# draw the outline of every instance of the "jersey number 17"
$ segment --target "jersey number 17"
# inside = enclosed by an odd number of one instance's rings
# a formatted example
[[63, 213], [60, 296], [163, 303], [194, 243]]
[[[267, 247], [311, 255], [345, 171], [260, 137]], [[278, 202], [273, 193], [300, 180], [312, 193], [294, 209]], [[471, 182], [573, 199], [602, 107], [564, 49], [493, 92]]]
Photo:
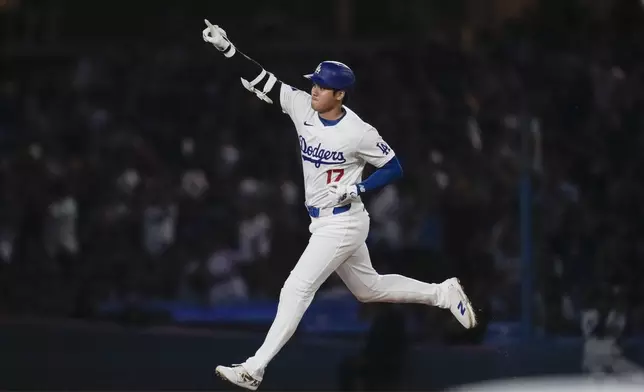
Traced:
[[329, 169], [331, 170], [327, 170], [327, 178], [326, 183], [328, 184], [332, 182], [339, 182], [343, 176], [344, 174], [344, 169]]

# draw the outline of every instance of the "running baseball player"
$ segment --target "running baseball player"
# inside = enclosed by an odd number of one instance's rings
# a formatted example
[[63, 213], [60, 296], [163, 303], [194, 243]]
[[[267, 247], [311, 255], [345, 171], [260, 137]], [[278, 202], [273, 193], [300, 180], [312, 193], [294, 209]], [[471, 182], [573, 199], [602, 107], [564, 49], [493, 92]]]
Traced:
[[[466, 328], [473, 328], [477, 323], [475, 311], [456, 277], [437, 284], [424, 283], [401, 275], [379, 275], [373, 268], [365, 241], [369, 230], [369, 216], [361, 200], [361, 195], [383, 187], [402, 176], [402, 168], [392, 148], [382, 139], [377, 130], [344, 105], [348, 93], [355, 82], [354, 72], [346, 65], [335, 61], [322, 61], [313, 73], [304, 76], [312, 82], [311, 94], [299, 90], [277, 79], [275, 75], [238, 50], [228, 38], [224, 29], [206, 22], [207, 27], [203, 31], [203, 40], [211, 44], [225, 56], [234, 75], [240, 77], [242, 85], [261, 100], [280, 109], [290, 117], [295, 126], [300, 146], [305, 188], [305, 206], [311, 218], [309, 243], [281, 289], [277, 313], [264, 341], [256, 353], [241, 364], [229, 366], [217, 366], [216, 373], [224, 379], [244, 388], [256, 390], [262, 381], [266, 367], [293, 334], [318, 289], [332, 273], [336, 272], [356, 298], [363, 302], [384, 302], [424, 304], [450, 310], [456, 319]], [[362, 179], [363, 170], [367, 162], [378, 169], [366, 179]]]

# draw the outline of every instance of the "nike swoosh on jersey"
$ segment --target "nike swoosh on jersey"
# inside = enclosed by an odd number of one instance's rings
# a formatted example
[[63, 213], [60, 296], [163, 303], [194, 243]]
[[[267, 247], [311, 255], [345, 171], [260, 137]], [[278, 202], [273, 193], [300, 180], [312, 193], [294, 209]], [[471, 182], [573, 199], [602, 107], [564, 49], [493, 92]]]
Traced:
[[312, 126], [314, 125], [306, 122], [308, 121], [304, 121], [304, 125], [307, 126]]

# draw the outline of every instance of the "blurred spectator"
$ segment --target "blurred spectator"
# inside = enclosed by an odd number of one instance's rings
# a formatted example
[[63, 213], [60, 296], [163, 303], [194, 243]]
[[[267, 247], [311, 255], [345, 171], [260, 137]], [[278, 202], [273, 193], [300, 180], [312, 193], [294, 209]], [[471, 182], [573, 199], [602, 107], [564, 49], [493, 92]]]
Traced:
[[618, 286], [610, 293], [600, 294], [590, 299], [581, 316], [581, 328], [585, 341], [582, 367], [585, 371], [597, 376], [615, 373], [625, 373], [630, 377], [636, 377], [639, 381], [644, 380], [644, 369], [626, 358], [621, 347], [621, 340], [628, 323], [625, 298], [624, 294]]

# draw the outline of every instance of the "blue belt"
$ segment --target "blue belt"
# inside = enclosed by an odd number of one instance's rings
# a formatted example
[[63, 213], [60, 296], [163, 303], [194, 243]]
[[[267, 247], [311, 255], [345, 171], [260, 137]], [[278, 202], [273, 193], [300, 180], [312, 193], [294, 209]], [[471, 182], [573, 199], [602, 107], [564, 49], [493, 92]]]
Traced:
[[[314, 218], [318, 218], [320, 215], [320, 208], [317, 207], [307, 206], [306, 207], [310, 216]], [[340, 214], [350, 210], [351, 206], [351, 204], [347, 205], [333, 208], [332, 213], [334, 215]]]

